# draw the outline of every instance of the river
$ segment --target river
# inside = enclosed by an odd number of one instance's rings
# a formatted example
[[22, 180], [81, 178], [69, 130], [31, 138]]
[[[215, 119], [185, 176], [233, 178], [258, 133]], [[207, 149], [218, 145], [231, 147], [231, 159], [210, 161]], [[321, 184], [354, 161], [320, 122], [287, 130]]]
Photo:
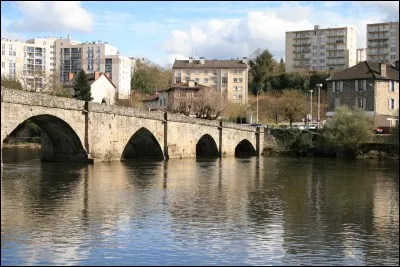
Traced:
[[203, 160], [189, 159], [162, 161], [133, 161], [94, 164], [90, 165], [74, 163], [40, 163], [38, 150], [4, 148], [1, 182], [1, 265], [291, 265], [399, 265], [399, 161], [358, 160], [299, 157], [278, 157], [228, 158]]

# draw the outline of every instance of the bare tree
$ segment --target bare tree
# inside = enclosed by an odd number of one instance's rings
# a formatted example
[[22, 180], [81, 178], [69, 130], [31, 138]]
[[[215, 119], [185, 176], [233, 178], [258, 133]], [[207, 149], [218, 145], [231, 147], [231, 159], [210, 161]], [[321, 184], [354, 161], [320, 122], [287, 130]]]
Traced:
[[60, 81], [59, 74], [55, 72], [49, 74], [44, 71], [40, 70], [33, 70], [29, 72], [24, 72], [20, 73], [20, 79], [22, 82], [22, 86], [24, 90], [32, 92], [37, 92], [49, 94], [59, 96], [67, 97], [71, 97], [70, 93], [63, 87]]
[[295, 120], [299, 119], [304, 118], [307, 112], [307, 97], [297, 90], [284, 90], [280, 99], [280, 106], [284, 113], [287, 119], [289, 119], [290, 126], [292, 126], [292, 122]]
[[218, 118], [226, 107], [227, 103], [227, 100], [225, 96], [214, 90], [206, 87], [196, 92], [196, 104], [194, 110], [196, 117], [214, 120]]

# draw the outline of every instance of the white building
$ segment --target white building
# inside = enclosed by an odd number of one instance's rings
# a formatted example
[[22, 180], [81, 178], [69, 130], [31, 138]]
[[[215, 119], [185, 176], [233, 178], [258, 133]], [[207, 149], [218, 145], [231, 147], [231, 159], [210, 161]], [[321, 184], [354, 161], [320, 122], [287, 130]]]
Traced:
[[399, 60], [399, 22], [390, 22], [386, 23], [367, 24], [367, 60], [372, 62], [389, 63], [393, 63]]
[[367, 49], [365, 48], [361, 48], [357, 49], [357, 65], [360, 62], [368, 60], [367, 59]]
[[339, 71], [355, 65], [356, 63], [356, 31], [354, 28], [348, 27], [320, 29], [318, 25], [315, 25], [313, 30], [309, 30], [286, 32], [285, 49], [285, 64], [287, 72], [308, 71], [327, 71], [331, 70], [335, 71]]
[[57, 39], [55, 42], [55, 48], [57, 52], [57, 59], [56, 68], [60, 73], [60, 79], [63, 83], [68, 80], [68, 76], [70, 72], [76, 74], [82, 69], [87, 73], [102, 72], [108, 72], [112, 81], [117, 88], [119, 98], [130, 98], [131, 68], [131, 62], [129, 58], [120, 56], [117, 48], [105, 42], [97, 41], [82, 43], [68, 39]]
[[[102, 103], [104, 98], [105, 103], [110, 104], [115, 104], [116, 92], [116, 87], [111, 80], [108, 73], [106, 74], [100, 73], [96, 71], [94, 73], [88, 74], [87, 73], [86, 77], [91, 88], [91, 95], [93, 99], [92, 102]], [[76, 82], [76, 75], [70, 73], [68, 81], [64, 83], [64, 87], [73, 95], [75, 94], [74, 88], [73, 88]]]
[[37, 38], [31, 39], [25, 42], [19, 41], [17, 40], [1, 39], [1, 75], [20, 80], [23, 85], [30, 86], [36, 86], [40, 88], [43, 82], [45, 76], [50, 76], [55, 70], [55, 62], [56, 62], [54, 46], [55, 38], [46, 37], [48, 38]]
[[119, 98], [130, 98], [131, 66], [131, 59], [120, 56], [117, 48], [105, 42], [96, 41], [83, 43], [72, 40], [69, 36], [65, 39], [57, 38], [34, 38], [24, 42], [14, 40], [2, 39], [1, 74], [6, 75], [12, 78], [18, 78], [23, 84], [27, 81], [30, 84], [40, 87], [43, 81], [42, 75], [38, 75], [36, 71], [43, 71], [45, 75], [58, 74], [61, 82], [67, 81], [69, 73], [77, 74], [82, 68], [86, 73], [103, 72], [109, 72], [112, 80], [117, 89]]

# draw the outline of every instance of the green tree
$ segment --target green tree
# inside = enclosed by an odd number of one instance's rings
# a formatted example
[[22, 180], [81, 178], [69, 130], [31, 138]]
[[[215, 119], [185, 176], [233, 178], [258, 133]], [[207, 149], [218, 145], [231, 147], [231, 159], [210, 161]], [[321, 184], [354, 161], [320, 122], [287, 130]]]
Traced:
[[285, 73], [285, 64], [283, 58], [282, 59], [281, 57], [280, 62], [278, 66], [277, 72], [278, 74], [282, 74]]
[[76, 81], [74, 88], [75, 92], [75, 98], [79, 100], [90, 101], [94, 99], [91, 96], [91, 88], [89, 83], [88, 83], [85, 71], [82, 69], [81, 69], [77, 76]]
[[372, 140], [374, 125], [373, 118], [369, 117], [365, 111], [357, 108], [351, 109], [344, 105], [336, 109], [336, 113], [335, 116], [327, 121], [324, 137], [331, 141], [338, 151], [340, 153], [348, 155], [356, 155], [358, 149], [358, 145], [362, 143], [366, 143]]
[[249, 72], [251, 77], [252, 84], [250, 87], [254, 95], [257, 91], [266, 92], [268, 91], [267, 84], [268, 77], [272, 75], [277, 67], [277, 62], [273, 59], [273, 55], [266, 48], [265, 50], [257, 49], [253, 54], [249, 62], [250, 68]]

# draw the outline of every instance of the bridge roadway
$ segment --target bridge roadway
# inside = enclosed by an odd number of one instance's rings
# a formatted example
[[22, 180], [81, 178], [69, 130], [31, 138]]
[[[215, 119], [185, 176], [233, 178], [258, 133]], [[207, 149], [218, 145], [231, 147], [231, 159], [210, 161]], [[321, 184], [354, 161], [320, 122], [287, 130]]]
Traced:
[[41, 160], [46, 161], [111, 161], [139, 157], [164, 158], [188, 158], [204, 156], [238, 156], [259, 155], [262, 151], [264, 139], [264, 129], [259, 127], [199, 119], [165, 112], [151, 112], [143, 110], [125, 107], [88, 102], [78, 100], [16, 90], [8, 89], [1, 87], [1, 147], [5, 138], [10, 134], [22, 123], [28, 119], [37, 124], [42, 130], [42, 139]]

